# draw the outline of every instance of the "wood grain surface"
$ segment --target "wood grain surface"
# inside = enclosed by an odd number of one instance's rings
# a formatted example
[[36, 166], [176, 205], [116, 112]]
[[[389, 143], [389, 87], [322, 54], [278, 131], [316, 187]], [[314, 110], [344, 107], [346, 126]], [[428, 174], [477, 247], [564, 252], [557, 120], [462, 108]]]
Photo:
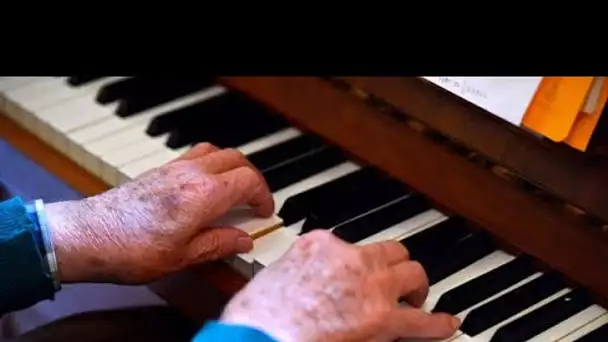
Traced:
[[565, 145], [543, 140], [496, 118], [489, 113], [441, 89], [419, 79], [410, 77], [340, 77], [351, 85], [387, 101], [405, 114], [422, 122], [470, 148], [474, 149], [530, 182], [536, 184], [542, 189], [583, 210], [608, 222], [608, 158], [581, 152]]

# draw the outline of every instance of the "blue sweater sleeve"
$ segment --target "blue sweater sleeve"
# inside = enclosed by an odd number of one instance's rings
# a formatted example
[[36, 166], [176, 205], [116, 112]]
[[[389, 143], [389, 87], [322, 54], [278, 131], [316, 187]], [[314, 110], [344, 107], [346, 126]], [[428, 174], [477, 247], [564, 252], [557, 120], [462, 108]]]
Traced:
[[55, 293], [52, 276], [48, 271], [36, 238], [35, 225], [28, 214], [24, 203], [21, 198], [17, 197], [0, 203], [0, 316], [5, 313], [25, 308], [43, 300], [53, 298]]
[[279, 342], [265, 333], [257, 329], [246, 326], [227, 324], [215, 321], [213, 321], [206, 324], [201, 331], [197, 334], [193, 340], [193, 342], [216, 342], [214, 341], [223, 342]]

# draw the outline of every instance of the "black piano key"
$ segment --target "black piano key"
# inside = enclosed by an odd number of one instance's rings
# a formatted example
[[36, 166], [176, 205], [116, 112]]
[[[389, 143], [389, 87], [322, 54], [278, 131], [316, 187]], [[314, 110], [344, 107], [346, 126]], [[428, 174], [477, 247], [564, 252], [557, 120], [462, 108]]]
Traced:
[[333, 194], [332, 199], [324, 199], [323, 202], [318, 202], [307, 216], [302, 228], [303, 233], [320, 228], [330, 228], [348, 220], [372, 210], [411, 193], [410, 189], [399, 181], [379, 174], [377, 175], [370, 175], [367, 180], [355, 187], [344, 189], [339, 193]]
[[351, 188], [362, 184], [369, 175], [379, 173], [379, 171], [369, 168], [363, 168], [313, 188], [288, 198], [284, 203], [277, 215], [283, 220], [285, 227], [293, 224], [305, 218], [309, 213], [314, 203], [317, 203], [327, 198], [333, 198], [332, 194], [340, 193], [340, 189]]
[[260, 104], [253, 101], [236, 92], [226, 93], [203, 102], [197, 108], [197, 115], [190, 116], [190, 120], [180, 123], [172, 130], [166, 145], [171, 148], [178, 148], [204, 141], [211, 142], [219, 146], [230, 147], [237, 147], [251, 141], [277, 132], [282, 129], [289, 127], [287, 120], [281, 116], [268, 110]]
[[449, 248], [442, 259], [436, 259], [425, 267], [426, 269], [430, 285], [433, 285], [457, 272], [488, 255], [497, 250], [496, 249], [493, 239], [489, 234], [483, 231], [479, 231], [472, 233], [459, 241], [453, 246]]
[[604, 342], [608, 341], [608, 323], [607, 323], [576, 340], [575, 342]]
[[361, 216], [338, 225], [331, 232], [344, 241], [351, 243], [356, 243], [383, 230], [387, 229], [397, 224], [413, 217], [432, 208], [427, 200], [421, 195], [417, 194], [411, 194], [383, 207]]
[[296, 158], [303, 156], [304, 154], [313, 152], [325, 146], [322, 140], [315, 136], [307, 135], [303, 135], [298, 137], [293, 138], [282, 143], [260, 151], [251, 154], [247, 156], [248, 160], [262, 172], [267, 170], [275, 166], [280, 165]]
[[408, 250], [411, 258], [423, 260], [429, 257], [430, 254], [434, 255], [439, 251], [445, 251], [457, 242], [472, 232], [466, 226], [466, 222], [463, 218], [457, 217], [450, 217], [444, 221], [430, 228], [404, 239], [403, 243]]
[[69, 76], [67, 80], [67, 84], [74, 86], [79, 86], [84, 85], [93, 81], [95, 81], [104, 77], [105, 76], [98, 76], [84, 75], [80, 75], [78, 76]]
[[327, 147], [312, 154], [308, 154], [289, 163], [268, 170], [262, 174], [266, 180], [271, 191], [275, 192], [304, 179], [347, 161], [346, 157], [339, 149], [331, 147]]
[[181, 125], [186, 125], [192, 121], [196, 121], [195, 118], [200, 115], [200, 111], [203, 107], [203, 103], [196, 103], [185, 107], [176, 109], [159, 115], [153, 118], [146, 129], [146, 134], [147, 134], [153, 137], [159, 136], [170, 132]]
[[[168, 147], [172, 149], [177, 149], [191, 145], [194, 145], [194, 141], [199, 140], [194, 138], [201, 135], [201, 131], [203, 128], [203, 126], [195, 125], [191, 125], [187, 123], [179, 124], [170, 131], [169, 136], [165, 144]], [[212, 143], [209, 139], [204, 140], [204, 141]], [[195, 126], [200, 128], [198, 131], [194, 128]], [[224, 148], [228, 146], [218, 146]], [[233, 134], [234, 130], [229, 133]], [[200, 139], [201, 141], [204, 139]]]
[[471, 311], [466, 317], [461, 325], [460, 330], [466, 334], [472, 337], [518, 313], [551, 296], [567, 287], [558, 274], [551, 272], [529, 282]]
[[[146, 129], [146, 133], [151, 136], [158, 136], [165, 134], [182, 127], [186, 128], [191, 128], [195, 132], [205, 127], [213, 129], [217, 127], [221, 128], [227, 125], [241, 119], [238, 115], [240, 113], [225, 113], [222, 115], [211, 115], [206, 110], [209, 101], [214, 101], [214, 99], [224, 96], [222, 93], [218, 95], [202, 101], [194, 103], [185, 107], [178, 108], [161, 114], [153, 118]], [[190, 140], [182, 143], [182, 146], [186, 146], [192, 142]]]
[[209, 142], [221, 147], [230, 147], [235, 148], [277, 132], [289, 126], [280, 120], [276, 120], [273, 118], [261, 118], [254, 123], [247, 122], [242, 120], [232, 120], [231, 123], [223, 121], [209, 119], [206, 123], [203, 117], [179, 125], [171, 131], [168, 139], [166, 143], [167, 146], [174, 149], [195, 144], [199, 142]]
[[117, 81], [110, 84], [105, 85], [101, 87], [96, 96], [96, 101], [101, 104], [107, 104], [118, 100], [123, 98], [127, 95], [131, 94], [135, 89], [143, 87], [147, 82], [154, 81], [147, 78], [139, 77], [128, 77]]
[[455, 315], [471, 307], [533, 275], [536, 271], [530, 259], [524, 256], [520, 256], [500, 266], [495, 269], [465, 283], [442, 294], [432, 311], [435, 312], [445, 312]]
[[[207, 141], [206, 136], [214, 135], [211, 139], [218, 142], [220, 145], [236, 147], [277, 132], [290, 126], [284, 118], [277, 114], [265, 110], [260, 110], [251, 105], [240, 110], [231, 110], [231, 108], [214, 113], [216, 115], [221, 115], [229, 112], [233, 119], [229, 123], [227, 115], [223, 127], [223, 131], [217, 130], [211, 130], [205, 134], [201, 132], [197, 135], [195, 134], [192, 143]], [[224, 134], [227, 130], [231, 134]]]
[[489, 342], [524, 342], [553, 327], [587, 308], [594, 304], [591, 296], [585, 291], [580, 289], [576, 289], [517, 319], [499, 328]]
[[143, 87], [136, 89], [122, 99], [119, 104], [116, 110], [116, 114], [121, 117], [127, 117], [181, 97], [204, 89], [212, 86], [216, 84], [215, 78], [211, 77], [201, 77], [200, 79], [184, 80], [167, 80], [148, 83]]

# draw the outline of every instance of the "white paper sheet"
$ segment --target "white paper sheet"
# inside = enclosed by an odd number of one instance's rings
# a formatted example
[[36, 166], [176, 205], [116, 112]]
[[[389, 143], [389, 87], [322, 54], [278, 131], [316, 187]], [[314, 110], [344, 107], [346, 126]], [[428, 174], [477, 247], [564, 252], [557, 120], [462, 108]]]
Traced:
[[440, 76], [438, 77], [422, 77], [425, 79], [482, 108], [495, 115], [515, 125], [520, 126], [527, 109], [531, 102], [543, 77], [462, 77]]

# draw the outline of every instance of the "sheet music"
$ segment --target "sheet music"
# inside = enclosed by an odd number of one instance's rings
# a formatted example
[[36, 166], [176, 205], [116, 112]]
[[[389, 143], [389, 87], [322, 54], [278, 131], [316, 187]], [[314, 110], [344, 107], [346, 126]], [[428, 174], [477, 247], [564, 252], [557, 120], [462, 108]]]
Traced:
[[441, 76], [439, 77], [422, 77], [425, 79], [482, 108], [517, 126], [521, 124], [527, 109], [535, 94], [543, 77], [461, 77]]
[[583, 112], [589, 115], [593, 115], [599, 103], [602, 88], [606, 77], [595, 77], [591, 88], [588, 95], [585, 103], [583, 107], [582, 112]]

